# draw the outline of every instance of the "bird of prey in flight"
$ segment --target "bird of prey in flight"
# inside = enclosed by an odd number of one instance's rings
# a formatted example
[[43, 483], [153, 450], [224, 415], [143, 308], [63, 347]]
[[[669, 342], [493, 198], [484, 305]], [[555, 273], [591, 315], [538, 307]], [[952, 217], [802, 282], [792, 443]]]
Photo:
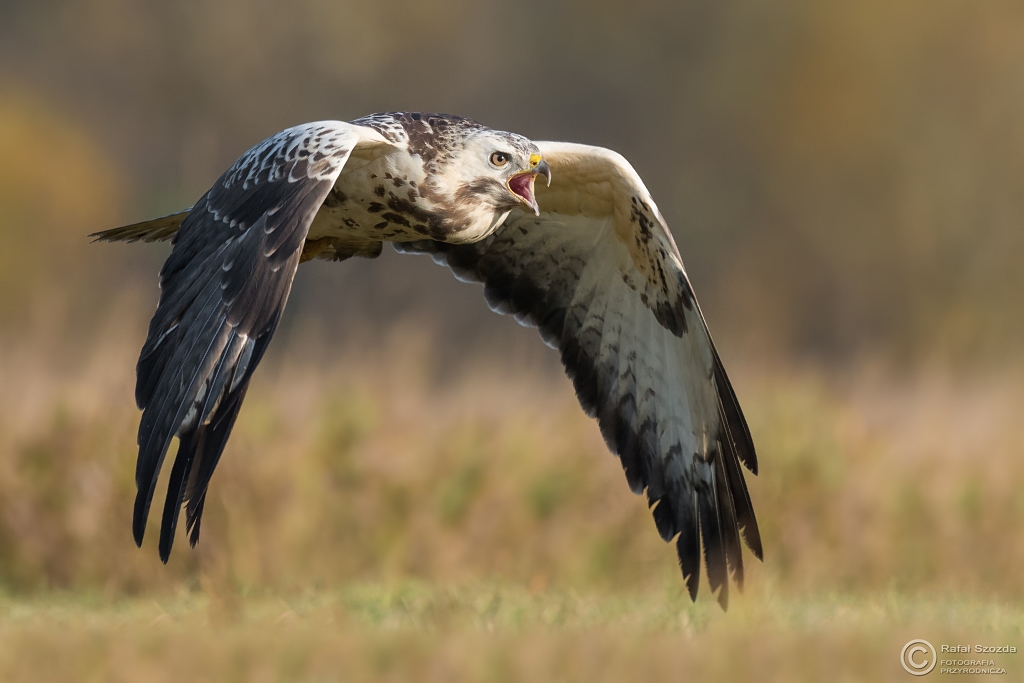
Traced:
[[597, 420], [609, 448], [620, 458], [630, 489], [646, 495], [661, 537], [674, 542], [691, 599], [698, 593], [702, 540], [708, 580], [723, 607], [727, 606], [730, 573], [740, 586], [743, 579], [741, 536], [756, 557], [762, 558], [761, 540], [740, 463], [756, 475], [757, 462], [750, 433], [689, 282], [672, 236], [641, 178], [621, 155], [603, 148], [559, 142], [537, 142], [456, 116], [389, 112], [348, 122], [320, 121], [283, 130], [244, 153], [188, 211], [95, 234], [103, 241], [171, 240], [172, 250], [160, 272], [161, 296], [137, 365], [136, 401], [141, 410], [133, 531], [140, 546], [162, 461], [175, 435], [179, 440], [163, 512], [158, 553], [167, 562], [182, 506], [192, 546], [198, 541], [206, 492], [253, 375], [280, 320], [298, 265], [313, 258], [338, 261], [354, 256], [376, 258], [387, 241], [401, 253], [428, 254], [462, 280], [480, 283], [491, 309], [538, 328], [544, 342], [557, 349], [583, 409]]

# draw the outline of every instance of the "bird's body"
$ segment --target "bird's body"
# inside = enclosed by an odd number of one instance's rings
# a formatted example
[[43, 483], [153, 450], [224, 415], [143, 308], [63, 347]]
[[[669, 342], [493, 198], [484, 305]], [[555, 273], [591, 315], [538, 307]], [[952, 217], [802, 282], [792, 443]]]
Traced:
[[[405, 242], [428, 238], [453, 242], [472, 242], [483, 238], [496, 228], [498, 218], [492, 205], [464, 200], [481, 189], [472, 183], [477, 178], [464, 176], [453, 152], [478, 137], [492, 138], [493, 132], [470, 120], [447, 116], [412, 114], [384, 114], [357, 119], [353, 123], [368, 140], [378, 135], [388, 144], [369, 146], [361, 156], [357, 148], [311, 225], [308, 240], [335, 239], [343, 244], [347, 241]], [[523, 139], [518, 141], [525, 150], [530, 143]], [[504, 190], [500, 185], [489, 189]]]
[[[265, 140], [243, 155], [188, 212], [100, 233], [99, 239], [126, 241], [172, 239], [173, 249], [161, 272], [161, 299], [138, 364], [137, 402], [142, 409], [134, 531], [140, 545], [162, 460], [174, 435], [180, 438], [161, 525], [160, 553], [165, 562], [170, 552], [179, 511], [184, 503], [192, 544], [196, 544], [206, 491], [255, 368], [275, 330], [299, 262], [315, 258], [332, 260], [379, 255], [384, 242], [393, 242], [401, 253], [428, 253], [462, 279], [481, 282], [490, 307], [540, 329], [544, 341], [558, 350], [584, 410], [597, 419], [609, 447], [620, 457], [632, 490], [646, 493], [662, 538], [674, 539], [691, 595], [696, 596], [703, 538], [709, 581], [725, 605], [729, 572], [742, 583], [741, 535], [760, 558], [760, 537], [739, 463], [756, 472], [756, 456], [746, 423], [705, 324], [670, 232], [640, 178], [622, 156], [604, 149], [566, 143], [537, 143], [460, 117], [399, 113], [372, 115], [349, 123], [328, 121], [295, 126]], [[542, 175], [550, 187], [533, 184]]]

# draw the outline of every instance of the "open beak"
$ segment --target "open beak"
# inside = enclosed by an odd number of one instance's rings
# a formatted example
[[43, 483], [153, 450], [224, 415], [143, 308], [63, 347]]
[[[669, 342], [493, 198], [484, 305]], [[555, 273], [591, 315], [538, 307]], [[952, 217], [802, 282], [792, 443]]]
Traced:
[[540, 212], [534, 193], [535, 180], [538, 175], [543, 175], [550, 187], [551, 179], [550, 168], [539, 154], [533, 154], [530, 159], [531, 169], [513, 175], [507, 182], [508, 189], [534, 211], [537, 216]]

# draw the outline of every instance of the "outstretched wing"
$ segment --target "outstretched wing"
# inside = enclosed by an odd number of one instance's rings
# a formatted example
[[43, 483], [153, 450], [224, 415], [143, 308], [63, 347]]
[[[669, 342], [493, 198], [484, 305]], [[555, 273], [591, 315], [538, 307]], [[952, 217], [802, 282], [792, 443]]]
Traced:
[[181, 504], [187, 503], [187, 526], [193, 546], [197, 542], [207, 486], [234, 423], [253, 372], [272, 337], [288, 297], [310, 223], [357, 145], [386, 145], [384, 139], [369, 129], [340, 122], [327, 121], [296, 126], [265, 140], [244, 154], [193, 207], [174, 236], [172, 251], [161, 271], [161, 297], [137, 365], [136, 401], [143, 413], [138, 435], [137, 492], [133, 525], [135, 541], [141, 545], [159, 471], [172, 439], [177, 434], [180, 443], [172, 471], [163, 516], [159, 549], [162, 561], [168, 561]]
[[512, 313], [520, 323], [538, 326], [543, 339], [558, 350], [584, 411], [597, 418], [609, 448], [619, 455], [630, 487], [637, 494], [645, 490], [659, 531], [666, 542], [675, 537], [679, 560], [691, 597], [695, 598], [699, 582], [701, 536], [712, 592], [721, 587], [718, 601], [727, 606], [729, 569], [740, 586], [743, 576], [740, 533], [759, 560], [762, 556], [761, 539], [739, 462], [756, 474], [756, 455], [747, 425], [698, 306], [673, 239], [643, 183], [625, 159], [610, 150], [566, 143], [537, 143], [552, 172], [552, 186], [537, 188], [540, 217], [515, 210], [500, 229], [476, 244], [449, 244], [429, 240], [395, 245], [400, 252], [432, 254], [435, 261], [449, 266], [460, 279], [482, 282], [489, 305], [499, 313]]

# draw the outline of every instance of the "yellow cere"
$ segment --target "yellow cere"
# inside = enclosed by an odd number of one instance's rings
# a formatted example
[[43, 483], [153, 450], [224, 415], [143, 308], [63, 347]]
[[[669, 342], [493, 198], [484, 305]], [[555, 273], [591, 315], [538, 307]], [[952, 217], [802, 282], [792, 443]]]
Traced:
[[535, 167], [541, 162], [542, 158], [540, 154], [532, 154], [530, 158], [530, 164], [531, 168]]

